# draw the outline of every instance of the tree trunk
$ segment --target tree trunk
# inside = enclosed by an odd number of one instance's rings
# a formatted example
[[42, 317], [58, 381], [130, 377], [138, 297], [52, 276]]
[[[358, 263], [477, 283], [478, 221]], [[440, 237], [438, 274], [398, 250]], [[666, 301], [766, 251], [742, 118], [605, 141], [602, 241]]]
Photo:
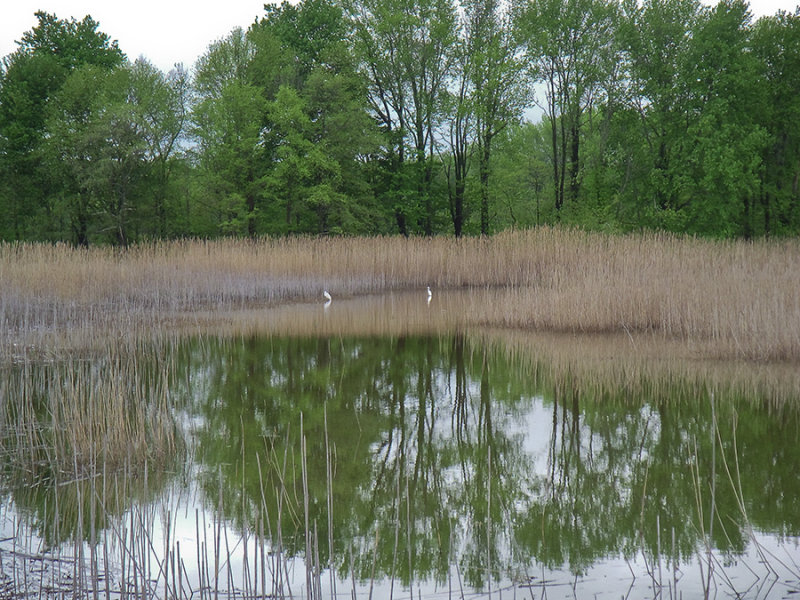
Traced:
[[255, 211], [256, 207], [255, 178], [252, 166], [249, 166], [247, 170], [247, 176], [245, 184], [245, 197], [247, 213], [246, 217], [247, 221], [247, 234], [249, 238], [254, 238], [256, 234]]
[[579, 165], [579, 147], [580, 143], [579, 132], [579, 117], [575, 117], [575, 119], [571, 125], [571, 152], [570, 175], [570, 196], [572, 201], [578, 200], [579, 185], [579, 174], [580, 170]]
[[255, 223], [255, 196], [251, 188], [249, 189], [246, 195], [247, 213], [247, 233], [250, 238], [254, 238], [256, 234]]
[[798, 163], [797, 168], [792, 181], [792, 190], [789, 209], [789, 222], [796, 225], [798, 222], [798, 204], [800, 204], [800, 163]]
[[752, 236], [751, 210], [750, 210], [752, 202], [749, 196], [745, 195], [743, 199], [743, 214], [742, 233], [745, 240], [750, 240]]
[[491, 136], [486, 136], [481, 147], [479, 157], [479, 176], [480, 182], [481, 204], [480, 210], [481, 218], [481, 235], [489, 235], [489, 179], [490, 175], [489, 168]]
[[555, 105], [556, 101], [555, 95], [555, 83], [553, 74], [551, 73], [549, 81], [549, 87], [550, 87], [548, 100], [549, 104], [548, 110], [551, 128], [551, 136], [553, 167], [553, 184], [554, 202], [556, 211], [560, 213], [563, 203], [563, 197], [560, 192], [560, 187], [559, 183], [561, 179], [560, 174], [559, 152], [558, 141], [558, 122]]
[[455, 237], [459, 238], [462, 237], [464, 216], [463, 212], [465, 189], [465, 182], [457, 173], [455, 184], [454, 212], [453, 216], [454, 232]]
[[560, 125], [560, 138], [558, 159], [559, 165], [559, 178], [557, 183], [558, 187], [558, 207], [559, 211], [563, 206], [565, 198], [566, 167], [567, 147], [568, 141], [567, 139], [565, 119], [563, 114], [558, 118]]
[[127, 206], [125, 191], [121, 191], [118, 196], [116, 220], [117, 220], [117, 227], [116, 236], [118, 245], [126, 249], [128, 245], [128, 239], [125, 220], [126, 204]]
[[397, 207], [395, 210], [395, 217], [397, 224], [399, 233], [405, 237], [409, 236], [407, 225], [406, 217], [401, 207]]
[[84, 247], [85, 248], [89, 246], [88, 233], [88, 218], [83, 206], [83, 201], [79, 196], [78, 203], [78, 209], [73, 221], [73, 231], [76, 246]]

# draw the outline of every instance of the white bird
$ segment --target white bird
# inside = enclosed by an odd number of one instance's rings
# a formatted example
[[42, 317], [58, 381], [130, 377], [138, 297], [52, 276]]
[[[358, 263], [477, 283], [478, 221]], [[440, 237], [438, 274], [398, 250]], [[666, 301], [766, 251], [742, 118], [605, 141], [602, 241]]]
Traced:
[[331, 302], [332, 298], [328, 291], [324, 289], [323, 294], [323, 295], [327, 302]]
[[432, 292], [429, 286], [427, 288], [427, 302], [430, 303], [432, 296]]

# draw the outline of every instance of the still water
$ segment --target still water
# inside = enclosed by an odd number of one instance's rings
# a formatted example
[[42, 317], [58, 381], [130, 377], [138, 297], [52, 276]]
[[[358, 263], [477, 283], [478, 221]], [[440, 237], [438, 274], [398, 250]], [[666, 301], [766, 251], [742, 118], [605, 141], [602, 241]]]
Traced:
[[[294, 598], [598, 598], [791, 597], [800, 591], [800, 421], [796, 408], [768, 406], [756, 399], [719, 397], [700, 386], [691, 400], [609, 395], [597, 398], [554, 384], [521, 357], [459, 333], [381, 337], [198, 337], [177, 342], [156, 359], [141, 358], [129, 377], [168, 379], [167, 396], [182, 444], [173, 459], [135, 471], [98, 467], [86, 478], [43, 477], [22, 486], [11, 468], [3, 469], [0, 593], [70, 597], [78, 595], [203, 598], [220, 596]], [[94, 358], [89, 368], [101, 378], [114, 370], [104, 358]], [[35, 368], [4, 371], [7, 382]]]

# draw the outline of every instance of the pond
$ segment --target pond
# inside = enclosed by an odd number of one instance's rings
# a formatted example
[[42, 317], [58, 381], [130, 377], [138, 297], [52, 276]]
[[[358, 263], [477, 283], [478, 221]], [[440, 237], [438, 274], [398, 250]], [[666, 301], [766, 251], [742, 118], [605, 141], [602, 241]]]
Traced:
[[[456, 598], [785, 597], [800, 592], [800, 417], [795, 404], [776, 404], [684, 380], [596, 393], [570, 383], [570, 373], [554, 374], [506, 345], [452, 327], [442, 332], [397, 332], [387, 335], [197, 335], [176, 339], [154, 352], [145, 347], [133, 357], [86, 356], [82, 360], [15, 365], [2, 371], [5, 402], [28, 408], [6, 411], [0, 545], [0, 596], [366, 598]], [[68, 424], [83, 417], [51, 403], [78, 404], [94, 392], [106, 405], [122, 397], [123, 407], [105, 417], [111, 424], [83, 445]], [[133, 429], [143, 422], [144, 442], [131, 433], [114, 455], [108, 430]]]

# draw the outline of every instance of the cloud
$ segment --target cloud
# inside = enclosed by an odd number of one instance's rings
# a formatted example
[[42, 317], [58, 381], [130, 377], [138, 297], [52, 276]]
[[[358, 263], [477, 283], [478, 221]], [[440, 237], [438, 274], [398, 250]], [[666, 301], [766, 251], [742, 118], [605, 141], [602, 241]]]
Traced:
[[[133, 4], [93, 0], [51, 0], [45, 9], [63, 19], [75, 18], [79, 20], [88, 14], [100, 24], [100, 30], [118, 41], [120, 48], [132, 61], [143, 55], [162, 70], [169, 70], [175, 63], [182, 62], [187, 67], [191, 67], [199, 56], [204, 53], [210, 43], [225, 36], [236, 26], [246, 27], [263, 14], [264, 0], [227, 0], [211, 9], [198, 3], [185, 0], [171, 1], [141, 0]], [[0, 23], [0, 56], [5, 56], [16, 50], [15, 40], [19, 40], [24, 32], [31, 30], [37, 23], [34, 13], [42, 7], [41, 2], [21, 1], [6, 3]]]

